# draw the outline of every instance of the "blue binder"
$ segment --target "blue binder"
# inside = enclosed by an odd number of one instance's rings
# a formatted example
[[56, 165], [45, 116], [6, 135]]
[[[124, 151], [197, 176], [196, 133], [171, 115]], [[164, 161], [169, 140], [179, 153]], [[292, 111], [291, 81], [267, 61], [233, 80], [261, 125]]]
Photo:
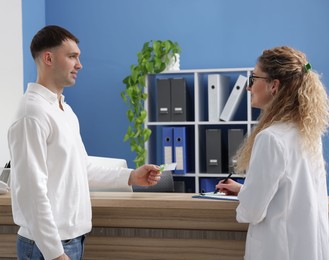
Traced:
[[187, 173], [187, 159], [186, 138], [186, 127], [175, 127], [173, 128], [174, 136], [174, 160], [177, 164], [176, 168], [174, 172], [174, 173], [178, 174]]
[[173, 127], [163, 127], [162, 130], [162, 140], [163, 158], [163, 163], [166, 164], [174, 162], [173, 151]]
[[200, 178], [200, 190], [204, 192], [214, 192], [216, 186], [220, 180], [220, 178]]

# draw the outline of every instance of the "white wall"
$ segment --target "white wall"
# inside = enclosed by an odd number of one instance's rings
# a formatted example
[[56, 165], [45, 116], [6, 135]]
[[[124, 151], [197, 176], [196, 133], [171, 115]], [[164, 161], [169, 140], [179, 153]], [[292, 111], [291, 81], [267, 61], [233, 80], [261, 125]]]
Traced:
[[7, 142], [7, 131], [20, 99], [23, 93], [23, 62], [22, 27], [22, 15], [21, 0], [0, 0], [0, 30], [1, 34], [0, 49], [0, 127], [0, 168], [10, 159]]

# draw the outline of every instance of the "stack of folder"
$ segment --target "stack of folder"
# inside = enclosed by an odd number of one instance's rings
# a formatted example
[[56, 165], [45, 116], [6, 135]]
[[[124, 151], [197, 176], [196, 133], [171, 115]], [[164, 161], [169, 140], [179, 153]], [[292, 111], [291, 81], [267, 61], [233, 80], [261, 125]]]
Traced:
[[231, 92], [229, 87], [230, 83], [230, 77], [219, 74], [209, 74], [208, 77], [208, 121], [231, 121], [233, 118], [241, 102], [243, 96], [245, 92], [245, 88], [247, 81], [247, 77], [240, 74]]
[[162, 78], [157, 80], [157, 121], [161, 122], [178, 121], [188, 121], [188, 96], [186, 82], [185, 78]]
[[[239, 148], [243, 141], [244, 137], [244, 129], [228, 129], [227, 134], [227, 142], [224, 142], [225, 144], [227, 143], [227, 153], [223, 155], [224, 148], [222, 144], [222, 129], [206, 129], [205, 135], [206, 143], [206, 173], [214, 173], [233, 172], [235, 164], [234, 157]], [[228, 162], [225, 160], [228, 159]]]
[[173, 162], [177, 163], [176, 170], [175, 168], [174, 173], [178, 174], [187, 173], [188, 169], [187, 168], [187, 147], [186, 149], [187, 142], [186, 127], [162, 127], [162, 139], [163, 159], [163, 163], [166, 164], [173, 163]]

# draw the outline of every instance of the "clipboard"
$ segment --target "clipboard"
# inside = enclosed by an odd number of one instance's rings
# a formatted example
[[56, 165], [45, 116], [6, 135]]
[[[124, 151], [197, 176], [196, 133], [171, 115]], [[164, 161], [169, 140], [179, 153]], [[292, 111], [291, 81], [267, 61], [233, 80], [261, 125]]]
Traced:
[[224, 193], [219, 193], [221, 192], [216, 193], [212, 192], [205, 192], [207, 193], [202, 193], [195, 195], [192, 196], [192, 198], [209, 199], [219, 200], [223, 200], [238, 201], [238, 197], [237, 196], [227, 195]]

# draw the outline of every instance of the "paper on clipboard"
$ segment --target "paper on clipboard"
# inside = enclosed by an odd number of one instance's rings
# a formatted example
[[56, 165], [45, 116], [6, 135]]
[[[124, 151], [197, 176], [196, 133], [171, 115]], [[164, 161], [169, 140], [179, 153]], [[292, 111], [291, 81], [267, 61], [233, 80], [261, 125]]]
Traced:
[[209, 192], [205, 193], [201, 193], [197, 195], [193, 195], [192, 198], [210, 199], [221, 200], [225, 200], [238, 201], [238, 200], [237, 196], [227, 195], [224, 194], [226, 193], [219, 193], [221, 192], [216, 193], [212, 192]]

